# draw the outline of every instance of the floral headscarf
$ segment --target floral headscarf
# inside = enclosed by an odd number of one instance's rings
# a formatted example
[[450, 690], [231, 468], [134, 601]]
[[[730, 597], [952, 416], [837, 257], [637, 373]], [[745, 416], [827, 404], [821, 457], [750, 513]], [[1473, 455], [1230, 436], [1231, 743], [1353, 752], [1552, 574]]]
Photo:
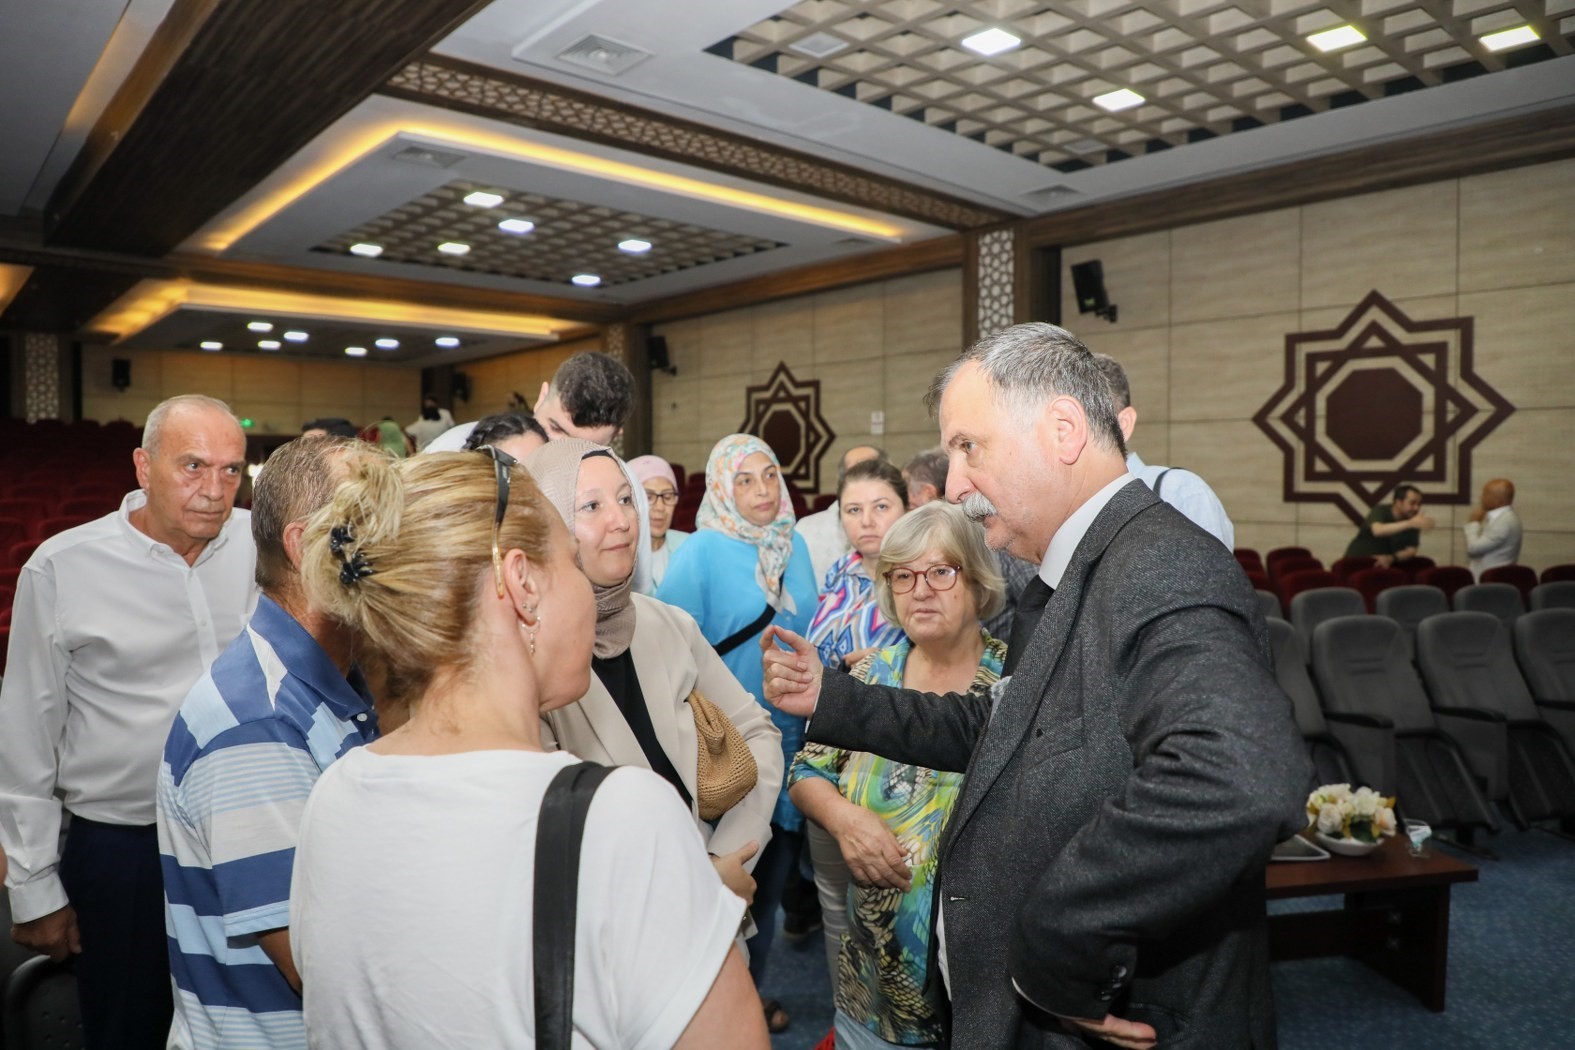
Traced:
[[[580, 465], [586, 459], [596, 455], [606, 455], [616, 463], [632, 488], [636, 483], [630, 478], [627, 466], [607, 447], [577, 439], [561, 439], [537, 448], [526, 457], [523, 464], [548, 500], [558, 510], [573, 536], [576, 498]], [[597, 609], [596, 634], [593, 653], [603, 659], [619, 656], [629, 648], [635, 628], [635, 615], [631, 594], [634, 573], [611, 587], [592, 583]]]
[[764, 526], [755, 525], [740, 513], [734, 500], [734, 479], [743, 461], [757, 452], [766, 454], [780, 472], [780, 465], [774, 452], [759, 438], [746, 434], [733, 434], [719, 441], [708, 458], [706, 470], [706, 493], [696, 516], [696, 529], [712, 529], [753, 545], [759, 550], [755, 578], [771, 607], [797, 612], [792, 597], [782, 586], [785, 568], [792, 552], [793, 528], [796, 520], [785, 482], [780, 483], [778, 513], [772, 522]]

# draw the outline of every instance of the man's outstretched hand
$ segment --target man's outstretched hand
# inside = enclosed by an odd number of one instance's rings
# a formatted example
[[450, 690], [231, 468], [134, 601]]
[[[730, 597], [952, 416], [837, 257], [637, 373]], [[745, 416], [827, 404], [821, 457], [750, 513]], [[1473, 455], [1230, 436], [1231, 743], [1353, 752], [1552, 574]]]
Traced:
[[813, 715], [820, 691], [822, 668], [817, 650], [800, 635], [772, 624], [762, 633], [759, 644], [762, 650], [763, 676], [765, 697], [776, 707], [790, 714], [807, 718]]
[[1152, 1026], [1107, 1015], [1102, 1021], [1062, 1018], [1062, 1026], [1075, 1035], [1087, 1034], [1125, 1050], [1152, 1050], [1156, 1045], [1156, 1034]]

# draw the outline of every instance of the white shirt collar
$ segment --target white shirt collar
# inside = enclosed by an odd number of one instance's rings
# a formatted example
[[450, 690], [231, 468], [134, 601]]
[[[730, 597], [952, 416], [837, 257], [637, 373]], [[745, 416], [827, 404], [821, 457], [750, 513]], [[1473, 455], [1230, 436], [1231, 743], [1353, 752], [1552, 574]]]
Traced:
[[1113, 480], [1078, 507], [1055, 533], [1039, 569], [1040, 578], [1052, 588], [1058, 587], [1075, 550], [1099, 513], [1121, 488], [1136, 478], [1128, 471]]
[[1511, 509], [1511, 505], [1506, 505], [1487, 511], [1484, 517], [1484, 524], [1492, 521], [1498, 518]]

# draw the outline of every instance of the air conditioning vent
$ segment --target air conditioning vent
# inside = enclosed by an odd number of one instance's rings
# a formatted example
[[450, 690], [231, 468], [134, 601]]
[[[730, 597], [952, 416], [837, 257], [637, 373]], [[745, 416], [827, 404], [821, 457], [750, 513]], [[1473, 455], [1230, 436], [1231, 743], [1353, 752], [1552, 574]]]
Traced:
[[788, 50], [816, 59], [823, 59], [847, 48], [848, 43], [827, 32], [818, 31], [788, 45]]
[[1061, 148], [1076, 155], [1083, 156], [1104, 151], [1108, 148], [1103, 143], [1091, 137], [1071, 142]]
[[463, 154], [448, 152], [421, 146], [410, 146], [393, 155], [393, 159], [404, 162], [445, 169], [453, 168], [468, 158]]
[[595, 34], [591, 33], [555, 56], [561, 61], [615, 77], [652, 56], [648, 51]]

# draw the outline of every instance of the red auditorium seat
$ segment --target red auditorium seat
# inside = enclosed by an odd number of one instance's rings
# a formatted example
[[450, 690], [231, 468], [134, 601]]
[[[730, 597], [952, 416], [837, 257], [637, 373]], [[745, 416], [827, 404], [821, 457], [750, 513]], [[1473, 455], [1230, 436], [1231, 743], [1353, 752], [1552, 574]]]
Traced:
[[1273, 584], [1265, 572], [1244, 568], [1246, 574], [1254, 589], [1271, 593], [1276, 593]]
[[1278, 580], [1297, 572], [1313, 570], [1323, 571], [1325, 567], [1319, 559], [1309, 556], [1292, 556], [1278, 559], [1270, 563], [1268, 575], [1273, 579]]
[[1540, 583], [1568, 581], [1575, 581], [1575, 563], [1568, 563], [1551, 566], [1543, 571], [1540, 577]]
[[1371, 556], [1353, 556], [1339, 558], [1330, 566], [1330, 570], [1343, 581], [1349, 582], [1354, 574], [1362, 570], [1376, 567], [1376, 559]]
[[30, 522], [41, 514], [49, 512], [35, 500], [24, 498], [15, 498], [7, 495], [0, 499], [0, 518], [18, 520], [25, 522]]
[[0, 517], [0, 551], [7, 551], [12, 544], [30, 538], [31, 532], [28, 521], [19, 517]]
[[119, 506], [121, 498], [106, 499], [102, 494], [97, 496], [74, 496], [61, 502], [57, 509], [60, 516], [80, 516], [88, 521], [115, 511]]
[[1264, 557], [1264, 564], [1272, 574], [1274, 562], [1286, 557], [1309, 557], [1313, 555], [1309, 549], [1302, 547], [1283, 547], [1270, 550]]
[[[6, 585], [13, 588], [13, 595], [21, 570], [20, 566], [0, 566], [0, 584]], [[8, 548], [1, 548], [7, 550]]]
[[32, 534], [33, 539], [40, 542], [67, 529], [93, 520], [100, 515], [57, 515], [39, 519], [34, 524]]
[[1245, 570], [1265, 573], [1265, 567], [1261, 558], [1257, 551], [1249, 548], [1236, 548], [1233, 553], [1238, 562]]
[[0, 614], [8, 617], [11, 606], [14, 596], [14, 586], [10, 584], [0, 584]]
[[1418, 555], [1404, 561], [1396, 563], [1394, 567], [1398, 568], [1407, 573], [1412, 581], [1416, 582], [1421, 572], [1436, 567], [1436, 562], [1428, 557]]
[[24, 565], [41, 541], [30, 539], [25, 539], [12, 544], [8, 550], [5, 564], [19, 568]]
[[1476, 581], [1469, 569], [1458, 566], [1438, 566], [1421, 571], [1415, 578], [1417, 583], [1437, 587], [1443, 591], [1452, 605], [1455, 593], [1463, 587], [1471, 585]]
[[818, 513], [827, 509], [832, 505], [837, 502], [837, 496], [833, 493], [818, 495], [811, 504], [811, 513]]
[[1529, 603], [1530, 593], [1538, 583], [1536, 572], [1528, 566], [1513, 564], [1486, 569], [1482, 572], [1480, 583], [1509, 583], [1521, 591], [1523, 601]]
[[1354, 572], [1345, 582], [1359, 591], [1362, 595], [1369, 613], [1376, 613], [1376, 599], [1378, 594], [1385, 590], [1395, 587], [1409, 585], [1410, 577], [1400, 569], [1371, 567]]
[[4, 626], [0, 626], [0, 676], [3, 676], [5, 670], [6, 656], [8, 649], [9, 629], [9, 625]]
[[1320, 569], [1311, 569], [1288, 574], [1278, 579], [1278, 591], [1282, 604], [1288, 613], [1293, 597], [1303, 592], [1325, 587], [1346, 587], [1330, 572]]

